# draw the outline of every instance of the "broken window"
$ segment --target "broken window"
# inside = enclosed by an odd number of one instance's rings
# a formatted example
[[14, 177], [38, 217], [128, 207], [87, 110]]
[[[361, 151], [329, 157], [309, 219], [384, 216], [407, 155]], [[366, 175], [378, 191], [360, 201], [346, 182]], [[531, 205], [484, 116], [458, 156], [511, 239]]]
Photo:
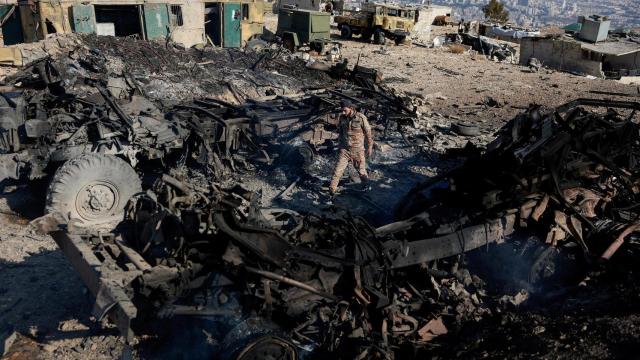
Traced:
[[176, 27], [184, 26], [183, 25], [182, 5], [171, 5], [170, 8], [170, 22], [171, 26]]
[[397, 16], [398, 12], [396, 9], [387, 9], [387, 15], [390, 16]]
[[96, 27], [96, 31], [101, 35], [109, 35], [118, 37], [122, 37], [135, 35], [142, 37], [143, 32], [139, 6], [135, 5], [94, 5]]
[[242, 20], [249, 20], [249, 4], [242, 4]]
[[379, 7], [377, 7], [376, 10], [376, 15], [383, 15], [383, 9]]

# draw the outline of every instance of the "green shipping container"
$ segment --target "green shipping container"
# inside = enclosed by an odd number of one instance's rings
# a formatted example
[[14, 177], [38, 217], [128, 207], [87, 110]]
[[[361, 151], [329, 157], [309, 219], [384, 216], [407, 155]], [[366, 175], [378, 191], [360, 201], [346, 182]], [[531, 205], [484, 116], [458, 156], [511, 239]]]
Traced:
[[279, 9], [277, 35], [281, 37], [284, 32], [291, 32], [296, 34], [298, 39], [302, 43], [309, 43], [316, 40], [330, 40], [330, 13], [304, 10], [299, 10]]

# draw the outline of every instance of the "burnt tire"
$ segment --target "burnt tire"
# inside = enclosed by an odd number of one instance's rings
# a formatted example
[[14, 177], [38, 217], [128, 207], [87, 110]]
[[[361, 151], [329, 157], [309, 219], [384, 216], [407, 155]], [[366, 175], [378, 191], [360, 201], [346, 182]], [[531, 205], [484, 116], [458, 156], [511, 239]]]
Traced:
[[385, 45], [386, 41], [386, 37], [384, 31], [380, 30], [377, 30], [374, 34], [374, 43], [380, 45]]
[[246, 47], [252, 51], [260, 53], [265, 51], [269, 48], [269, 44], [267, 42], [260, 39], [252, 39], [247, 42]]
[[353, 32], [349, 25], [342, 25], [340, 30], [341, 32], [341, 37], [346, 40], [348, 40], [352, 38]]
[[79, 225], [87, 226], [109, 222], [117, 219], [122, 213], [129, 199], [135, 194], [142, 191], [140, 178], [134, 169], [125, 161], [115, 156], [100, 154], [84, 154], [64, 163], [56, 172], [48, 187], [45, 210], [46, 213], [58, 212], [73, 220], [79, 221]]

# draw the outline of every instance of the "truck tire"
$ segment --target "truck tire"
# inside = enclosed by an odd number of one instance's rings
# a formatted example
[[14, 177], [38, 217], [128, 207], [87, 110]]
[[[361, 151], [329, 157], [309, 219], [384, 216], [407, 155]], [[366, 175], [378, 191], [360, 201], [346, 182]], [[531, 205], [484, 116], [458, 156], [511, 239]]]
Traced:
[[269, 48], [269, 44], [267, 42], [260, 39], [252, 39], [248, 41], [247, 40], [246, 48], [259, 53], [264, 51]]
[[385, 45], [386, 41], [386, 37], [384, 31], [380, 30], [377, 30], [374, 34], [374, 43], [380, 45]]
[[398, 36], [394, 38], [395, 45], [400, 45], [405, 41], [406, 37], [404, 36]]
[[341, 36], [342, 38], [347, 40], [351, 39], [353, 34], [352, 30], [349, 25], [342, 25], [341, 28]]
[[133, 195], [142, 191], [140, 179], [135, 170], [125, 161], [115, 156], [91, 153], [81, 155], [64, 163], [56, 172], [47, 190], [45, 213], [60, 212], [71, 220], [78, 220], [80, 226], [88, 226], [107, 223], [116, 219], [122, 215], [124, 208], [128, 201]]

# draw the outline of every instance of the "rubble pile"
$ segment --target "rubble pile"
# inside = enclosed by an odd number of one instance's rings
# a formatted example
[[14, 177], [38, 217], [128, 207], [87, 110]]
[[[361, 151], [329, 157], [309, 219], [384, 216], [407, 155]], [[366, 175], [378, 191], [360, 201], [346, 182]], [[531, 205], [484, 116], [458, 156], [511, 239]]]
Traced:
[[[321, 71], [309, 69], [295, 60], [281, 70], [290, 75], [274, 75], [261, 67], [269, 68], [271, 62], [284, 62], [277, 50], [258, 53], [206, 49], [198, 55], [194, 49], [184, 54], [175, 49], [146, 65], [135, 60], [139, 52], [160, 50], [162, 43], [141, 42], [135, 50], [130, 42], [86, 36], [83, 45], [69, 49], [70, 56], [44, 58], [5, 80], [15, 90], [4, 95], [0, 100], [5, 116], [0, 127], [0, 179], [33, 180], [56, 174], [48, 189], [47, 211], [59, 211], [90, 225], [105, 217], [117, 219], [129, 196], [142, 188], [147, 188], [155, 176], [176, 168], [190, 169], [218, 181], [230, 181], [243, 170], [252, 170], [261, 165], [272, 165], [281, 154], [285, 160], [294, 157], [308, 163], [321, 149], [333, 149], [338, 109], [342, 100], [352, 101], [374, 122], [386, 130], [393, 124], [409, 124], [416, 115], [414, 110], [406, 106], [401, 98], [379, 85], [379, 75], [373, 70], [360, 67], [348, 69], [345, 62]], [[190, 92], [187, 100], [165, 88], [164, 96], [176, 96], [159, 100], [140, 81], [141, 77], [133, 74], [168, 78], [195, 66], [205, 71], [202, 66], [191, 64], [194, 56], [213, 56], [209, 74], [193, 73], [201, 86], [214, 94], [205, 98], [194, 98]], [[235, 76], [248, 81], [259, 75], [271, 86], [277, 86], [283, 77], [305, 85], [305, 91], [287, 96], [273, 95], [244, 101], [244, 95], [227, 102], [207, 85], [222, 83]], [[55, 194], [71, 194], [74, 187], [65, 185], [88, 169], [105, 168], [108, 164], [111, 173], [125, 171], [128, 177], [120, 186], [116, 183], [109, 191], [120, 190], [124, 196], [102, 196], [102, 187], [93, 186], [87, 189], [92, 194], [85, 202], [83, 211], [70, 210], [64, 204], [71, 203]], [[115, 78], [114, 63], [123, 65]], [[251, 61], [260, 62], [260, 67], [245, 65]], [[196, 80], [185, 75], [181, 79], [190, 83]], [[127, 164], [137, 170], [140, 178], [127, 168]], [[252, 85], [251, 90], [263, 91], [263, 87]], [[163, 75], [153, 75], [154, 65]], [[216, 58], [216, 51], [225, 52], [225, 56]], [[67, 162], [81, 156], [83, 161]], [[174, 78], [177, 87], [186, 88]]]
[[42, 71], [43, 62], [51, 61], [61, 73], [57, 75], [65, 78], [64, 86], [67, 91], [82, 94], [83, 88], [76, 83], [76, 79], [91, 78], [109, 83], [116, 97], [126, 97], [126, 92], [136, 91], [152, 100], [176, 102], [188, 101], [202, 97], [214, 97], [234, 103], [242, 103], [249, 98], [256, 98], [272, 95], [294, 94], [306, 88], [329, 86], [333, 82], [326, 73], [308, 69], [304, 61], [294, 57], [284, 48], [262, 52], [244, 51], [236, 49], [223, 49], [210, 47], [186, 49], [174, 43], [88, 35], [72, 35], [76, 41], [65, 42], [66, 47], [34, 61], [16, 76], [5, 78], [6, 83], [20, 82], [29, 84], [29, 73]]
[[477, 226], [490, 220], [499, 222], [505, 230], [517, 237], [526, 238], [532, 236], [549, 245], [569, 249], [581, 249], [586, 262], [610, 258], [620, 246], [639, 226], [637, 209], [638, 199], [638, 125], [634, 120], [639, 104], [635, 102], [617, 102], [581, 99], [564, 105], [551, 112], [545, 112], [538, 106], [534, 106], [511, 121], [499, 131], [496, 139], [488, 145], [485, 153], [471, 157], [462, 165], [448, 173], [436, 177], [414, 188], [400, 204], [397, 215], [403, 219], [413, 215], [410, 227], [402, 228], [403, 236], [419, 238], [431, 233], [437, 234], [461, 227]]
[[[258, 53], [216, 49], [181, 49], [174, 44], [82, 35], [73, 49], [42, 59], [4, 81], [14, 89], [0, 98], [0, 179], [30, 180], [53, 176], [47, 193], [47, 214], [32, 223], [40, 232], [50, 232], [96, 299], [95, 318], [110, 317], [129, 344], [148, 336], [157, 339], [171, 338], [168, 353], [179, 352], [180, 356], [228, 359], [275, 358], [406, 359], [430, 357], [450, 334], [527, 303], [533, 294], [589, 282], [590, 269], [612, 258], [622, 246], [636, 246], [640, 199], [638, 102], [577, 100], [550, 111], [534, 105], [505, 125], [486, 149], [471, 145], [460, 151], [467, 159], [457, 167], [419, 184], [396, 203], [394, 221], [375, 228], [372, 219], [355, 216], [348, 209], [332, 206], [306, 211], [270, 207], [261, 203], [261, 195], [243, 186], [243, 175], [268, 166], [298, 177], [282, 194], [297, 184], [317, 154], [334, 151], [337, 113], [343, 99], [354, 103], [383, 138], [393, 130], [410, 146], [435, 147], [419, 127], [406, 132], [427, 109], [425, 102], [380, 85], [380, 73], [360, 66], [348, 69], [346, 62], [320, 72], [276, 49]], [[483, 265], [474, 271], [474, 258], [482, 253], [509, 270], [501, 289]], [[480, 137], [478, 129], [457, 122], [449, 129], [459, 135]], [[488, 55], [507, 59], [511, 50], [489, 48]], [[479, 106], [498, 107], [503, 104], [488, 96]], [[116, 223], [106, 231], [98, 225], [106, 218]], [[290, 157], [305, 164], [294, 170]], [[88, 185], [76, 182], [83, 177], [92, 181]], [[177, 348], [181, 340], [192, 345]], [[507, 245], [505, 260], [499, 255]]]
[[[594, 261], [609, 259], [640, 225], [636, 205], [639, 190], [637, 186], [638, 125], [634, 120], [637, 103], [578, 100], [547, 113], [536, 105], [507, 124], [484, 152], [471, 157], [460, 167], [416, 187], [399, 204], [398, 221], [377, 228], [344, 212], [326, 211], [320, 215], [275, 208], [262, 208], [257, 195], [238, 186], [228, 189], [212, 182], [196, 182], [181, 173], [164, 174], [146, 194], [138, 195], [128, 205], [125, 218], [114, 235], [81, 235], [93, 254], [99, 254], [105, 268], [128, 269], [123, 291], [139, 313], [126, 325], [143, 334], [156, 321], [177, 321], [187, 328], [206, 329], [206, 336], [216, 339], [207, 349], [222, 358], [233, 355], [242, 360], [259, 353], [287, 354], [288, 358], [337, 356], [341, 358], [419, 358], [427, 356], [435, 339], [453, 330], [458, 331], [467, 323], [482, 320], [503, 308], [518, 306], [529, 299], [526, 290], [511, 296], [487, 293], [484, 281], [468, 271], [457, 255], [495, 243], [526, 243], [520, 251], [533, 253], [522, 277], [534, 289], [578, 283]], [[564, 269], [557, 260], [568, 254], [575, 269]], [[186, 331], [177, 325], [171, 328], [180, 334]], [[184, 319], [197, 319], [198, 325]]]
[[[95, 254], [102, 254], [104, 268], [126, 267], [128, 262], [141, 271], [130, 271], [125, 289], [139, 313], [130, 325], [139, 335], [155, 328], [152, 324], [158, 321], [166, 328], [166, 320], [173, 320], [186, 325], [172, 327], [172, 335], [204, 336], [198, 329], [206, 329], [216, 341], [206, 351], [219, 357], [237, 355], [238, 346], [253, 355], [275, 346], [295, 358], [308, 356], [319, 357], [339, 354], [343, 358], [373, 357], [392, 358], [421, 357], [430, 341], [448, 331], [441, 315], [448, 314], [458, 321], [478, 319], [490, 311], [483, 305], [482, 281], [464, 271], [433, 273], [418, 267], [393, 271], [383, 249], [387, 238], [380, 236], [365, 220], [340, 212], [321, 215], [303, 214], [284, 209], [261, 208], [256, 195], [238, 186], [225, 190], [213, 184], [206, 186], [193, 185], [188, 179], [164, 175], [149, 193], [135, 197], [129, 204], [126, 216], [115, 236], [82, 236]], [[252, 350], [247, 341], [259, 347]]]

